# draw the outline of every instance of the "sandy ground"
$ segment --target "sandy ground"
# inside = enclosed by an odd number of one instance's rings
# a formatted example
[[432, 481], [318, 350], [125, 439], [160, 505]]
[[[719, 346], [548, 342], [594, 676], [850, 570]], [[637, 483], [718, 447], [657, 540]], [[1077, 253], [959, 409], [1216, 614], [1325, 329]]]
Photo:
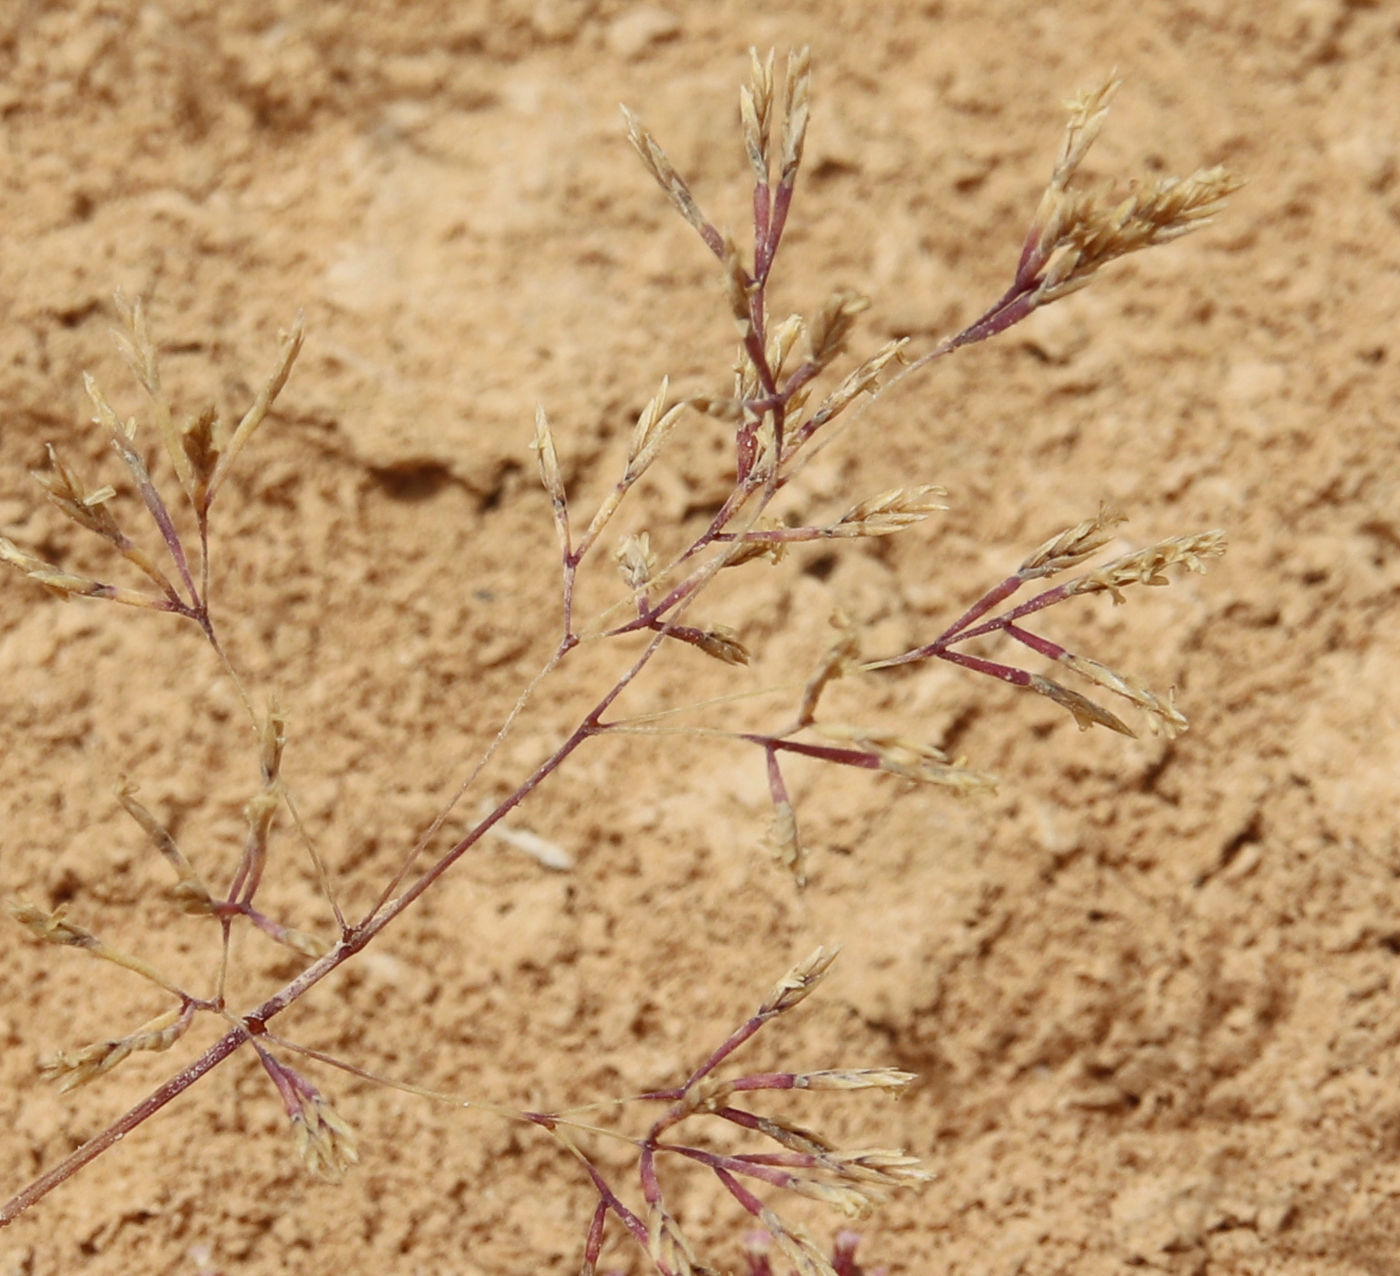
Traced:
[[[547, 406], [577, 517], [586, 517], [618, 475], [634, 419], [665, 373], [677, 394], [725, 391], [734, 335], [712, 261], [626, 146], [618, 101], [640, 111], [716, 220], [740, 233], [749, 193], [734, 103], [750, 46], [813, 46], [811, 139], [773, 304], [810, 313], [838, 285], [873, 298], [854, 351], [906, 334], [920, 350], [968, 320], [1003, 289], [1058, 145], [1064, 100], [1117, 68], [1126, 82], [1086, 172], [1090, 183], [1227, 164], [1249, 179], [1217, 226], [1109, 269], [1088, 290], [891, 390], [807, 470], [792, 508], [816, 519], [901, 483], [943, 483], [951, 509], [898, 538], [819, 547], [734, 572], [702, 607], [755, 649], [746, 671], [676, 646], [631, 693], [636, 713], [804, 678], [844, 606], [873, 654], [926, 641], [1045, 537], [1110, 501], [1131, 513], [1119, 546], [1220, 526], [1232, 547], [1212, 571], [1113, 605], [1097, 596], [1046, 614], [1043, 630], [1176, 696], [1193, 727], [1177, 741], [1081, 732], [1052, 704], [941, 664], [839, 687], [832, 712], [941, 743], [1001, 780], [976, 799], [812, 763], [789, 771], [812, 862], [804, 893], [770, 859], [762, 756], [729, 740], [682, 736], [593, 742], [511, 819], [569, 853], [566, 871], [491, 839], [370, 951], [276, 1021], [284, 1035], [386, 1076], [516, 1108], [556, 1109], [678, 1083], [816, 943], [844, 948], [828, 984], [739, 1056], [750, 1070], [897, 1065], [921, 1077], [904, 1099], [810, 1093], [765, 1105], [850, 1146], [904, 1145], [936, 1176], [860, 1223], [862, 1255], [893, 1273], [1389, 1273], [1400, 1258], [1400, 853], [1393, 814], [1400, 771], [1400, 11], [1386, 1], [982, 0], [637, 6], [605, 0], [334, 6], [271, 0], [136, 5], [14, 3], [0, 35], [5, 180], [0, 188], [0, 531], [35, 552], [134, 584], [28, 482], [50, 440], [94, 482], [123, 483], [81, 391], [91, 369], [124, 414], [145, 409], [110, 340], [114, 289], [145, 297], [177, 402], [239, 414], [275, 359], [277, 331], [305, 312], [307, 345], [281, 401], [214, 509], [214, 610], [231, 657], [260, 704], [276, 692], [290, 720], [285, 775], [349, 915], [361, 914], [485, 747], [558, 634], [558, 554], [529, 448], [536, 403]], [[0, 1273], [527, 1273], [577, 1270], [595, 1197], [580, 1169], [540, 1131], [302, 1064], [358, 1132], [362, 1164], [334, 1187], [302, 1170], [274, 1089], [246, 1050], [0, 1235]], [[215, 927], [172, 911], [167, 868], [111, 796], [124, 774], [211, 879], [233, 871], [257, 755], [234, 691], [193, 626], [156, 614], [50, 596], [11, 572], [0, 590], [0, 891], [49, 905], [206, 993], [217, 965]], [[216, 1022], [65, 1097], [37, 1075], [40, 1057], [128, 1031], [165, 1006], [147, 984], [8, 927], [0, 973], [0, 1161], [7, 1195], [97, 1130], [213, 1040]], [[600, 643], [551, 679], [443, 833], [460, 832], [566, 734], [636, 647]], [[679, 546], [727, 490], [724, 426], [696, 421], [619, 526]], [[669, 1171], [667, 1198], [715, 1268], [740, 1269], [745, 1215], [705, 1173]], [[260, 901], [291, 924], [330, 935], [329, 909], [284, 818]], [[253, 935], [236, 942], [229, 1001], [247, 1007], [295, 974], [303, 960]], [[694, 719], [775, 728], [792, 714], [791, 693]], [[641, 1199], [623, 1148], [588, 1143], [634, 1207]], [[826, 1241], [841, 1220], [802, 1201], [784, 1210]], [[583, 590], [594, 607], [620, 590], [604, 553]], [[644, 1271], [644, 1256], [614, 1233], [603, 1267]], [[604, 1117], [640, 1133], [645, 1112]], [[113, 508], [139, 522], [125, 484]]]

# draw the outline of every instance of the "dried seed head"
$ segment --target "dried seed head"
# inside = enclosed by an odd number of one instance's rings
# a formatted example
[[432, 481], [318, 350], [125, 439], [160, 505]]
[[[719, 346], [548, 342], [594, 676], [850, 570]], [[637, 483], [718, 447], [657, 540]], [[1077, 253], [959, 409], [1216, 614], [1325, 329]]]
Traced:
[[359, 1159], [353, 1130], [313, 1087], [292, 1117], [298, 1155], [313, 1174], [327, 1182], [338, 1183]]
[[45, 910], [27, 901], [19, 900], [8, 903], [8, 909], [14, 919], [42, 941], [61, 946], [68, 946], [99, 952], [103, 947], [102, 941], [89, 931], [66, 920], [66, 908], [62, 906], [53, 910]]
[[648, 1253], [658, 1270], [672, 1272], [679, 1276], [702, 1276], [706, 1270], [698, 1264], [694, 1249], [680, 1229], [676, 1220], [658, 1203], [653, 1203], [648, 1211], [647, 1224], [647, 1237]]
[[794, 1193], [820, 1202], [836, 1210], [848, 1218], [864, 1217], [877, 1204], [883, 1199], [864, 1187], [848, 1183], [837, 1183], [794, 1175], [784, 1186]]
[[693, 645], [706, 654], [724, 663], [734, 665], [747, 665], [751, 658], [751, 653], [735, 631], [725, 626], [717, 625], [699, 630]]
[[708, 239], [713, 232], [685, 182], [675, 170], [665, 152], [635, 114], [624, 105], [621, 109], [627, 124], [628, 138], [648, 170], [686, 221]]
[[139, 1051], [158, 1052], [168, 1049], [182, 1036], [193, 1020], [193, 1007], [179, 1007], [156, 1017], [126, 1037], [97, 1042], [73, 1052], [61, 1051], [41, 1062], [40, 1071], [46, 1080], [55, 1081], [60, 1091], [66, 1093], [111, 1070], [132, 1054]]
[[870, 498], [851, 508], [830, 530], [831, 534], [841, 536], [880, 536], [894, 533], [921, 521], [931, 513], [949, 508], [938, 499], [947, 495], [946, 489], [932, 484], [910, 489], [894, 489]]
[[823, 979], [839, 953], [839, 947], [819, 947], [803, 961], [794, 966], [770, 991], [760, 1008], [759, 1014], [765, 1016], [783, 1013], [799, 1004], [813, 991]]
[[7, 538], [0, 537], [0, 560], [15, 566], [46, 589], [64, 599], [74, 596], [89, 596], [100, 597], [107, 594], [111, 588], [89, 578], [78, 576], [21, 549]]
[[134, 1051], [128, 1039], [113, 1039], [95, 1043], [75, 1051], [60, 1051], [40, 1061], [39, 1070], [44, 1079], [56, 1083], [60, 1092], [66, 1093], [115, 1068]]
[[272, 406], [286, 384], [305, 339], [304, 316], [299, 313], [291, 329], [278, 331], [278, 359], [274, 369], [243, 416], [226, 439], [216, 438], [219, 454], [214, 471], [207, 483], [202, 501], [196, 502], [203, 515], [240, 452], [263, 423]]
[[771, 50], [761, 62], [755, 49], [750, 47], [751, 71], [750, 84], [740, 89], [741, 120], [745, 146], [750, 165], [759, 184], [766, 185], [769, 179], [769, 149], [772, 114], [775, 52]]
[[[728, 568], [761, 558], [775, 564], [782, 560], [787, 550], [787, 541], [772, 539], [752, 539], [735, 543], [732, 551], [725, 564]], [[750, 532], [770, 532], [778, 530], [786, 526], [779, 517], [766, 515], [756, 520]]]
[[726, 238], [724, 242], [721, 261], [724, 272], [726, 295], [731, 312], [742, 337], [747, 337], [752, 328], [751, 300], [754, 286], [753, 280], [744, 265], [738, 249], [732, 239]]
[[791, 187], [801, 162], [809, 116], [810, 66], [810, 48], [804, 46], [789, 53], [785, 74], [783, 116], [781, 139], [781, 162], [780, 184]]
[[1142, 708], [1150, 715], [1148, 720], [1152, 730], [1173, 739], [1187, 728], [1187, 720], [1175, 707], [1171, 696], [1164, 702], [1138, 680], [1118, 673], [1091, 658], [1067, 652], [1059, 658], [1061, 663], [1087, 679], [1130, 700]]
[[896, 1188], [928, 1181], [933, 1177], [917, 1159], [897, 1149], [874, 1148], [840, 1153], [833, 1157], [842, 1174], [864, 1182], [879, 1183], [891, 1188]]
[[1110, 105], [1122, 82], [1115, 74], [1098, 88], [1084, 92], [1066, 104], [1069, 115], [1061, 148], [1052, 177], [1052, 184], [1062, 186], [1067, 183], [1102, 130]]
[[858, 631], [852, 619], [843, 611], [838, 610], [830, 617], [830, 623], [840, 631], [840, 637], [824, 654], [816, 671], [806, 684], [798, 715], [798, 728], [812, 724], [820, 696], [831, 682], [859, 669], [861, 661]]
[[280, 765], [286, 741], [286, 715], [278, 702], [274, 699], [269, 703], [266, 715], [259, 725], [259, 756], [261, 773], [265, 784], [274, 783], [280, 774]]
[[1117, 559], [1070, 583], [1067, 587], [1068, 594], [1079, 594], [1100, 591], [1110, 592], [1116, 602], [1123, 602], [1122, 589], [1133, 584], [1160, 586], [1170, 583], [1165, 573], [1168, 568], [1179, 565], [1194, 573], [1204, 573], [1208, 560], [1223, 556], [1227, 543], [1225, 533], [1217, 528], [1202, 533], [1170, 538]]
[[1101, 725], [1126, 736], [1135, 737], [1135, 732], [1113, 714], [1082, 695], [1051, 680], [1038, 675], [1031, 675], [1028, 687], [1067, 709], [1073, 716], [1080, 731], [1087, 730], [1094, 725]]
[[908, 338], [900, 338], [888, 343], [849, 374], [838, 388], [825, 399], [811, 419], [810, 428], [819, 428], [840, 414], [858, 396], [865, 393], [872, 393], [878, 388], [880, 372], [893, 360], [904, 362], [903, 350], [908, 343]]
[[628, 456], [629, 464], [638, 455], [646, 449], [662, 417], [669, 391], [669, 376], [663, 376], [658, 390], [644, 407], [637, 420]]
[[140, 825], [175, 872], [177, 880], [171, 892], [181, 912], [191, 915], [206, 915], [213, 911], [213, 900], [210, 892], [178, 846], [172, 835], [135, 796], [136, 786], [124, 780], [116, 787], [116, 797], [131, 818]]
[[629, 588], [635, 592], [643, 590], [650, 583], [657, 559], [651, 548], [648, 532], [627, 534], [621, 541], [615, 553], [615, 559]]
[[1220, 166], [1199, 170], [1185, 178], [1168, 177], [1143, 185], [1120, 200], [1066, 193], [1059, 197], [1056, 218], [1058, 233], [1055, 239], [1044, 241], [1047, 251], [1043, 277], [1034, 295], [1035, 305], [1048, 303], [1083, 287], [1102, 266], [1124, 255], [1168, 242], [1207, 224], [1212, 216], [1223, 209], [1226, 198], [1243, 184]]
[[52, 444], [46, 445], [50, 466], [48, 471], [33, 471], [32, 476], [44, 490], [48, 499], [70, 519], [120, 547], [126, 543], [126, 538], [119, 530], [107, 504], [117, 493], [110, 485], [86, 492], [76, 473], [62, 461]]
[[891, 1068], [871, 1068], [873, 1069], [831, 1070], [800, 1074], [794, 1080], [794, 1088], [804, 1088], [816, 1091], [874, 1089], [891, 1090], [901, 1094], [918, 1077], [914, 1074]]
[[153, 399], [160, 399], [160, 383], [155, 346], [142, 300], [139, 296], [132, 301], [119, 290], [114, 294], [114, 305], [124, 326], [112, 332], [119, 350], [142, 386]]
[[780, 865], [791, 873], [797, 885], [801, 887], [806, 884], [805, 865], [805, 850], [799, 838], [794, 809], [790, 801], [775, 802], [771, 821], [765, 837], [765, 844]]
[[1024, 579], [1031, 579], [1055, 574], [1077, 564], [1094, 553], [1112, 538], [1114, 528], [1126, 520], [1126, 515], [1104, 504], [1095, 517], [1083, 521], [1051, 538], [1035, 550], [1022, 564], [1018, 573]]
[[728, 400], [714, 400], [707, 398], [693, 398], [679, 401], [666, 410], [665, 406], [669, 385], [669, 378], [663, 378], [659, 391], [648, 403], [639, 417], [629, 450], [625, 482], [632, 482], [652, 464], [687, 409], [692, 408], [715, 416], [738, 419], [738, 405]]
[[[790, 315], [779, 324], [770, 328], [766, 356], [770, 367], [775, 377], [780, 376], [792, 351], [798, 342], [806, 333], [806, 324], [800, 315]], [[790, 399], [787, 408], [790, 417], [795, 410]]]
[[209, 406], [197, 416], [187, 420], [181, 431], [181, 446], [190, 466], [195, 483], [200, 490], [205, 489], [216, 468], [221, 452], [220, 444], [225, 431], [214, 407]]
[[128, 444], [134, 440], [136, 432], [136, 423], [134, 418], [128, 418], [125, 422], [120, 419], [91, 375], [84, 371], [83, 378], [84, 388], [94, 408], [93, 422], [105, 428], [112, 438]]
[[537, 405], [534, 435], [531, 446], [536, 454], [542, 483], [556, 509], [565, 506], [566, 498], [552, 433], [544, 408]]
[[995, 777], [968, 769], [934, 745], [899, 735], [893, 732], [861, 725], [834, 723], [816, 723], [813, 728], [822, 736], [857, 748], [873, 756], [882, 770], [917, 782], [938, 784], [952, 789], [961, 795], [995, 790]]
[[790, 1264], [795, 1276], [838, 1276], [829, 1258], [811, 1235], [803, 1228], [795, 1224], [789, 1224], [770, 1209], [765, 1209], [760, 1216], [760, 1221], [769, 1232], [774, 1242], [782, 1253], [786, 1262]]
[[871, 305], [868, 298], [852, 290], [837, 290], [823, 305], [811, 322], [809, 334], [811, 361], [819, 367], [825, 367], [843, 351], [847, 340], [858, 316]]

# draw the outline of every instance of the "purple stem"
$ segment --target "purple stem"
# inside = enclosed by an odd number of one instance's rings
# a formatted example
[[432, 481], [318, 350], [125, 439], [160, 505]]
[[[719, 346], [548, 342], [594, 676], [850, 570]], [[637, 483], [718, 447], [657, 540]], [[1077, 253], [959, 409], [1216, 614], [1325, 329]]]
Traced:
[[950, 662], [999, 679], [1017, 686], [1027, 686], [1031, 684], [1032, 678], [1028, 671], [952, 650], [944, 649], [932, 653]]

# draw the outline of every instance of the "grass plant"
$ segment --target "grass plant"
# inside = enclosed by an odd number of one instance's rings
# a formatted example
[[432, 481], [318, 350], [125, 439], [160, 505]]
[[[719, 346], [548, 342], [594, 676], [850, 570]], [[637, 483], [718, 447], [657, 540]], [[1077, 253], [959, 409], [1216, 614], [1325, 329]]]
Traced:
[[[158, 1012], [147, 1022], [47, 1059], [42, 1071], [64, 1091], [99, 1079], [135, 1053], [173, 1050], [200, 1016], [219, 1019], [224, 1035], [96, 1136], [0, 1206], [0, 1225], [9, 1223], [239, 1051], [255, 1055], [286, 1114], [297, 1153], [311, 1173], [336, 1181], [358, 1161], [353, 1122], [306, 1073], [339, 1070], [414, 1093], [488, 1110], [553, 1140], [597, 1192], [582, 1244], [581, 1271], [597, 1271], [608, 1236], [628, 1237], [662, 1276], [713, 1270], [668, 1199], [666, 1166], [697, 1165], [756, 1222], [766, 1240], [748, 1254], [751, 1272], [858, 1273], [851, 1236], [829, 1247], [782, 1213], [785, 1199], [811, 1197], [852, 1218], [928, 1174], [900, 1149], [843, 1147], [785, 1116], [759, 1115], [753, 1098], [792, 1090], [805, 1113], [832, 1092], [900, 1092], [915, 1078], [887, 1067], [747, 1072], [735, 1061], [745, 1044], [796, 1009], [826, 977], [836, 950], [822, 947], [787, 972], [740, 1025], [675, 1084], [577, 1111], [523, 1111], [470, 1096], [437, 1094], [278, 1035], [277, 1017], [372, 944], [580, 750], [614, 734], [659, 729], [661, 715], [627, 715], [626, 694], [658, 659], [688, 647], [731, 666], [749, 662], [745, 636], [703, 616], [705, 591], [723, 573], [779, 563], [793, 543], [854, 541], [907, 533], [941, 508], [942, 489], [924, 483], [869, 495], [815, 523], [779, 517], [780, 498], [810, 457], [858, 419], [873, 396], [965, 346], [991, 338], [1089, 283], [1114, 258], [1175, 239], [1205, 223], [1237, 183], [1219, 168], [1102, 193], [1074, 187], [1075, 172], [1103, 125], [1116, 80], [1072, 102], [1064, 140], [1005, 293], [961, 331], [922, 353], [902, 338], [850, 357], [865, 297], [840, 289], [808, 316], [772, 316], [767, 298], [793, 208], [809, 115], [809, 56], [795, 52], [779, 76], [774, 56], [754, 57], [739, 100], [743, 143], [753, 181], [752, 241], [745, 249], [712, 222], [658, 141], [629, 110], [626, 131], [642, 162], [714, 259], [739, 346], [731, 384], [676, 398], [664, 376], [628, 437], [616, 481], [595, 509], [580, 512], [566, 491], [555, 433], [543, 408], [536, 414], [533, 449], [558, 543], [559, 598], [554, 653], [531, 677], [484, 758], [471, 768], [431, 828], [405, 851], [368, 911], [348, 917], [339, 900], [335, 854], [321, 852], [281, 774], [287, 723], [274, 698], [248, 686], [221, 643], [213, 591], [211, 513], [237, 462], [270, 416], [304, 341], [301, 322], [281, 336], [272, 369], [245, 415], [230, 425], [208, 411], [182, 416], [162, 386], [157, 341], [141, 302], [118, 299], [122, 350], [144, 394], [163, 460], [143, 454], [136, 420], [122, 417], [94, 381], [86, 380], [96, 425], [110, 438], [129, 490], [84, 480], [51, 446], [37, 479], [50, 502], [126, 562], [120, 584], [72, 570], [0, 538], [0, 556], [49, 592], [163, 612], [196, 626], [239, 697], [255, 740], [259, 782], [247, 805], [247, 837], [231, 880], [214, 883], [127, 783], [118, 800], [166, 862], [170, 911], [209, 919], [213, 972], [206, 989], [190, 989], [91, 930], [85, 912], [16, 899], [10, 912], [38, 940], [120, 966], [149, 985]], [[1106, 692], [1170, 735], [1187, 725], [1171, 697], [1040, 632], [1048, 611], [1089, 593], [1123, 601], [1134, 585], [1165, 585], [1174, 570], [1200, 571], [1225, 548], [1219, 530], [1173, 536], [1093, 566], [1122, 518], [1107, 506], [1049, 537], [935, 636], [904, 651], [866, 654], [859, 621], [838, 616], [834, 641], [771, 730], [741, 730], [719, 719], [698, 729], [752, 751], [765, 772], [774, 814], [769, 840], [790, 881], [775, 873], [773, 890], [801, 888], [811, 870], [783, 767], [798, 757], [976, 792], [993, 780], [930, 744], [873, 723], [828, 720], [822, 695], [836, 679], [877, 680], [891, 668], [936, 660], [1050, 698], [1080, 724], [1131, 734], [1130, 726], [1101, 702]], [[677, 539], [674, 527], [626, 534], [608, 548], [618, 510], [636, 504], [639, 479], [666, 461], [679, 430], [719, 421], [732, 440], [725, 497], [702, 530]], [[448, 848], [435, 846], [444, 822], [545, 685], [579, 706], [573, 725], [534, 769]], [[283, 853], [278, 822], [295, 830], [327, 904], [323, 919], [296, 923], [263, 911], [259, 892], [270, 857]], [[231, 1005], [226, 992], [236, 930], [252, 926], [299, 957], [299, 973], [251, 1006]], [[585, 644], [618, 651], [614, 677], [592, 693], [571, 679], [571, 656]], [[633, 1167], [623, 1182], [590, 1150], [600, 1140], [623, 1141]], [[611, 601], [590, 615], [579, 604], [582, 575], [610, 580]], [[600, 1108], [651, 1113], [630, 1134], [598, 1122]], [[670, 733], [658, 755], [681, 759], [685, 743]]]

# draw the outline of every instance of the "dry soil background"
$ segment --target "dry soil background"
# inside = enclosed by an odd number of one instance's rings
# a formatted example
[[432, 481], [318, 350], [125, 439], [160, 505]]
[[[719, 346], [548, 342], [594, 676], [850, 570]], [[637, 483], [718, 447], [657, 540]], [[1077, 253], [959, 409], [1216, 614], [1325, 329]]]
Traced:
[[[838, 604], [862, 620], [874, 651], [928, 637], [1047, 535], [1110, 501], [1130, 510], [1132, 542], [1220, 525], [1232, 548], [1216, 569], [1114, 607], [1091, 599], [1045, 628], [1177, 695], [1193, 726], [1177, 743], [1081, 733], [1053, 706], [948, 668], [886, 678], [844, 708], [945, 743], [1002, 778], [997, 796], [970, 801], [860, 776], [793, 770], [814, 864], [801, 896], [765, 855], [762, 759], [718, 744], [602, 745], [582, 755], [517, 821], [569, 849], [576, 867], [555, 873], [497, 841], [473, 856], [368, 958], [288, 1015], [281, 1031], [383, 1073], [522, 1106], [563, 1106], [675, 1081], [744, 1017], [778, 973], [821, 941], [845, 946], [832, 983], [749, 1055], [754, 1067], [894, 1064], [923, 1078], [899, 1104], [814, 1097], [781, 1108], [852, 1143], [904, 1143], [938, 1176], [862, 1224], [867, 1260], [922, 1274], [1400, 1272], [1400, 749], [1400, 10], [1386, 0], [1125, 0], [631, 5], [614, 0], [507, 0], [347, 6], [284, 2], [8, 4], [0, 34], [0, 532], [42, 553], [98, 563], [27, 481], [51, 439], [88, 472], [115, 479], [80, 389], [90, 368], [126, 412], [140, 405], [109, 340], [114, 288], [146, 297], [177, 394], [237, 413], [272, 361], [277, 329], [305, 310], [308, 344], [281, 403], [216, 512], [216, 605], [233, 655], [259, 696], [278, 690], [292, 723], [286, 772], [351, 909], [362, 906], [483, 747], [553, 639], [558, 562], [527, 447], [536, 402], [546, 404], [581, 509], [613, 481], [633, 418], [664, 372], [679, 393], [725, 388], [733, 338], [711, 260], [637, 165], [620, 128], [620, 99], [650, 122], [713, 215], [738, 231], [748, 194], [734, 106], [749, 47], [813, 45], [815, 116], [777, 307], [810, 310], [838, 284], [875, 299], [857, 349], [902, 333], [927, 346], [1001, 292], [1059, 139], [1062, 100], [1117, 68], [1127, 82], [1089, 166], [1093, 180], [1227, 163], [1250, 180], [1216, 227], [1120, 267], [1009, 335], [896, 388], [808, 473], [800, 505], [813, 518], [905, 481], [946, 483], [952, 510], [899, 540], [748, 567], [707, 606], [759, 651], [750, 673], [680, 650], [637, 693], [638, 708], [775, 681], [810, 666]], [[580, 1174], [542, 1137], [317, 1070], [359, 1133], [364, 1164], [337, 1188], [302, 1172], [267, 1080], [241, 1055], [0, 1236], [0, 1273], [532, 1273], [576, 1268], [592, 1201]], [[216, 877], [235, 862], [257, 762], [234, 696], [195, 633], [159, 616], [52, 598], [14, 574], [0, 582], [0, 890], [51, 904], [204, 987], [212, 971], [209, 923], [170, 917], [163, 866], [110, 796], [123, 773]], [[141, 1059], [68, 1098], [39, 1082], [38, 1057], [132, 1027], [158, 1008], [139, 984], [9, 929], [0, 966], [0, 1172], [14, 1190], [175, 1069], [180, 1058]], [[699, 427], [635, 520], [662, 540], [694, 527], [723, 489], [721, 434]], [[538, 758], [616, 659], [599, 649], [547, 696], [451, 828]], [[741, 1216], [697, 1178], [676, 1187], [685, 1222], [718, 1264], [738, 1266]], [[267, 902], [305, 927], [327, 923], [295, 840], [284, 831]], [[241, 944], [240, 1005], [296, 969], [277, 949]], [[611, 1266], [640, 1271], [638, 1255], [617, 1244]]]

